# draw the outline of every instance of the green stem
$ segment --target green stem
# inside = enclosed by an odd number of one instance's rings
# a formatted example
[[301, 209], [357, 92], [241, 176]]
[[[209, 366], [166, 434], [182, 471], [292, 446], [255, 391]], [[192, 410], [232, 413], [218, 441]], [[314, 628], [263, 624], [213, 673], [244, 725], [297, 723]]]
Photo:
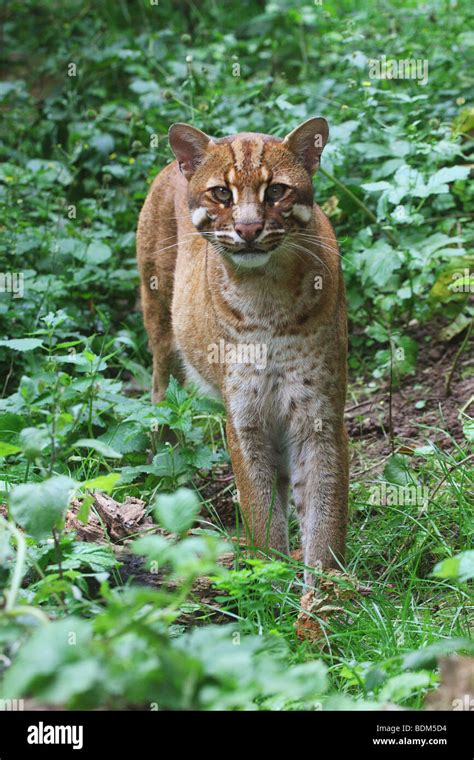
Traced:
[[8, 610], [7, 616], [12, 617], [19, 617], [27, 615], [34, 617], [44, 624], [48, 624], [50, 621], [47, 615], [39, 608], [28, 605], [22, 605]]

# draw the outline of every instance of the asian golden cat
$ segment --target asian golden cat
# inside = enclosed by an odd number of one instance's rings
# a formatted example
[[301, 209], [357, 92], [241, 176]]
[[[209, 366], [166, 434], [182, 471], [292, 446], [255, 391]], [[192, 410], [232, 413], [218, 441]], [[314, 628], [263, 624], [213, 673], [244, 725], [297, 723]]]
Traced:
[[312, 582], [311, 568], [326, 569], [344, 559], [347, 512], [348, 468], [347, 438], [343, 421], [346, 386], [347, 337], [345, 295], [336, 240], [332, 226], [313, 198], [312, 178], [328, 136], [328, 124], [324, 118], [312, 118], [283, 138], [247, 132], [215, 140], [193, 126], [179, 123], [171, 126], [168, 140], [177, 159], [160, 172], [152, 186], [139, 217], [137, 249], [143, 311], [153, 357], [153, 400], [162, 400], [171, 374], [196, 384], [207, 394], [222, 396], [227, 410], [227, 439], [247, 535], [253, 545], [288, 553], [288, 500], [290, 487], [300, 524], [306, 582]]

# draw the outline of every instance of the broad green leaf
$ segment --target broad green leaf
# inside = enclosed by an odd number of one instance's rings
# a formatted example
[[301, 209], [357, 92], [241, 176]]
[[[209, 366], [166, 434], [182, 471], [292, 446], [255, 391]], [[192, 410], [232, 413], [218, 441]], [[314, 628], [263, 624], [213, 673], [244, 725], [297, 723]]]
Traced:
[[466, 314], [460, 313], [453, 322], [444, 327], [440, 330], [438, 335], [440, 340], [445, 341], [449, 341], [461, 333], [466, 329], [470, 323], [472, 318]]
[[5, 81], [0, 83], [0, 100], [5, 99], [10, 93], [15, 92], [20, 92], [24, 89], [25, 85], [24, 81], [20, 80], [15, 80], [11, 81]]
[[443, 657], [454, 652], [465, 652], [474, 654], [474, 642], [468, 639], [458, 638], [449, 638], [441, 640], [422, 648], [404, 655], [402, 665], [403, 669], [407, 669], [414, 670], [422, 668], [435, 668], [439, 657]]
[[417, 673], [405, 673], [391, 677], [382, 688], [379, 695], [381, 701], [393, 702], [397, 703], [408, 697], [412, 694], [430, 686], [432, 679], [431, 674], [424, 672]]
[[389, 281], [394, 272], [401, 266], [401, 257], [399, 252], [392, 248], [392, 246], [384, 240], [380, 239], [370, 248], [361, 253], [358, 257], [363, 266], [363, 274], [364, 282], [370, 280], [376, 285], [383, 288]]
[[155, 515], [158, 523], [167, 530], [173, 533], [184, 534], [193, 524], [199, 512], [200, 508], [199, 500], [195, 492], [185, 488], [180, 488], [173, 494], [160, 494], [155, 503]]
[[53, 244], [53, 251], [65, 256], [71, 255], [77, 258], [82, 259], [85, 253], [86, 245], [83, 241], [72, 237], [67, 238], [60, 238]]
[[152, 470], [153, 474], [163, 477], [171, 477], [176, 478], [187, 474], [191, 475], [190, 467], [186, 461], [182, 452], [167, 446], [165, 449], [157, 453], [153, 459], [152, 464]]
[[460, 284], [462, 267], [457, 258], [441, 269], [437, 274], [436, 279], [429, 292], [429, 300], [435, 302], [437, 301], [442, 303], [446, 302], [463, 301], [468, 297], [467, 288], [465, 292]]
[[24, 418], [20, 415], [19, 415], [8, 412], [6, 413], [0, 414], [0, 436], [3, 441], [7, 441], [11, 443], [16, 443], [18, 439], [18, 435], [25, 424]]
[[32, 536], [39, 540], [49, 537], [52, 531], [61, 521], [68, 506], [71, 495], [76, 486], [76, 482], [65, 476], [60, 475], [48, 479], [42, 482], [18, 485], [13, 488], [9, 497], [11, 513], [17, 523]]
[[474, 550], [468, 550], [446, 559], [436, 564], [431, 575], [446, 579], [456, 579], [462, 581], [467, 581], [474, 578]]
[[415, 340], [407, 336], [397, 336], [395, 342], [392, 353], [393, 353], [393, 362], [395, 371], [402, 376], [408, 374], [414, 370], [416, 366], [418, 351], [418, 345]]
[[463, 419], [463, 432], [465, 437], [470, 443], [474, 443], [474, 419]]
[[426, 190], [426, 186], [422, 173], [407, 164], [403, 164], [396, 172], [393, 179], [393, 183], [390, 190], [387, 191], [387, 196], [391, 203], [398, 205], [403, 198], [407, 196], [416, 197], [424, 197]]
[[97, 132], [91, 139], [89, 144], [96, 150], [101, 154], [106, 155], [110, 153], [114, 150], [115, 141], [112, 135], [108, 133]]
[[122, 467], [120, 477], [120, 485], [131, 483], [142, 475], [153, 474], [154, 470], [152, 465], [141, 465], [133, 467]]
[[77, 695], [81, 695], [85, 694], [95, 686], [99, 686], [105, 677], [104, 668], [98, 660], [89, 657], [71, 663], [65, 664], [59, 668], [51, 680], [39, 687], [37, 695], [47, 703], [62, 705], [67, 704]]
[[448, 183], [461, 179], [465, 179], [469, 176], [470, 170], [470, 166], [454, 166], [452, 167], [445, 167], [436, 172], [428, 181], [427, 190], [427, 194], [434, 194], [445, 193], [449, 191]]
[[169, 555], [172, 550], [172, 545], [170, 541], [163, 536], [157, 535], [149, 535], [135, 540], [132, 545], [132, 552], [135, 554], [146, 557], [149, 562], [154, 561], [162, 564], [167, 561]]
[[409, 470], [406, 457], [399, 454], [393, 454], [387, 462], [384, 468], [383, 474], [386, 481], [389, 483], [401, 486], [412, 485], [414, 481], [413, 476]]
[[15, 351], [21, 352], [30, 351], [43, 345], [42, 340], [35, 338], [17, 338], [19, 339], [0, 340], [0, 345]]
[[464, 276], [456, 280], [449, 286], [453, 291], [464, 292], [474, 292], [474, 274], [469, 276]]
[[458, 116], [454, 119], [453, 124], [453, 131], [459, 134], [469, 134], [474, 128], [474, 108], [470, 107], [462, 110]]
[[74, 443], [73, 448], [83, 448], [92, 449], [96, 451], [106, 458], [117, 459], [122, 459], [122, 454], [106, 444], [103, 441], [95, 439], [87, 439], [83, 438], [85, 439], [80, 439]]
[[100, 241], [91, 242], [86, 248], [83, 244], [74, 247], [71, 251], [72, 255], [78, 260], [91, 265], [100, 264], [108, 260], [112, 255], [112, 250], [108, 245]]
[[132, 421], [125, 421], [110, 426], [104, 434], [100, 436], [99, 440], [122, 454], [127, 454], [133, 452], [142, 452], [146, 450], [149, 444], [149, 440], [146, 435], [142, 432], [140, 425]]
[[470, 30], [461, 33], [458, 37], [458, 43], [463, 47], [474, 47], [474, 31]]
[[87, 248], [85, 256], [85, 260], [89, 263], [94, 264], [100, 264], [108, 260], [112, 256], [112, 252], [111, 248], [107, 245], [99, 241], [95, 242], [92, 242]]
[[389, 182], [385, 181], [381, 181], [377, 182], [365, 183], [360, 186], [368, 192], [378, 192], [384, 190], [390, 189], [391, 186]]
[[[43, 689], [51, 688], [57, 677], [62, 681], [61, 674], [66, 664], [80, 661], [87, 656], [92, 635], [92, 629], [90, 623], [74, 617], [68, 617], [40, 627], [22, 647], [12, 666], [6, 670], [1, 695], [10, 698], [16, 698], [25, 696], [34, 689], [35, 696], [40, 696]], [[70, 683], [71, 694], [74, 693], [75, 685]]]
[[19, 438], [22, 449], [27, 458], [32, 459], [36, 459], [49, 444], [50, 440], [49, 436], [46, 430], [40, 428], [28, 427], [21, 431]]
[[72, 181], [72, 176], [68, 169], [60, 161], [41, 159], [33, 159], [27, 162], [27, 168], [31, 171], [38, 174], [40, 178], [44, 180], [49, 184], [53, 184], [58, 182], [63, 185], [69, 185]]
[[82, 488], [90, 490], [99, 490], [109, 494], [111, 492], [121, 477], [120, 473], [111, 473], [84, 481], [81, 485]]
[[7, 442], [0, 441], [0, 458], [2, 458], [18, 453], [22, 450], [21, 447], [12, 444]]
[[99, 545], [87, 542], [76, 542], [73, 547], [72, 551], [62, 562], [63, 569], [78, 569], [85, 566], [89, 568], [94, 572], [100, 572], [109, 570], [111, 568], [116, 567], [120, 564], [115, 555], [111, 547], [107, 545]]

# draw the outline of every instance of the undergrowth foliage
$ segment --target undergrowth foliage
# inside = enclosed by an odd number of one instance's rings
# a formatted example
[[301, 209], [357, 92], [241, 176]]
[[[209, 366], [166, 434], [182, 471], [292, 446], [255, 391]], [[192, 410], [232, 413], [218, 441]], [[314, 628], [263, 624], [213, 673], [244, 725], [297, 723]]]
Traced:
[[[0, 509], [0, 698], [7, 700], [25, 697], [75, 708], [147, 706], [151, 709], [305, 709], [375, 707], [388, 702], [419, 708], [438, 681], [437, 661], [444, 653], [474, 651], [471, 639], [474, 566], [471, 451], [474, 426], [463, 409], [464, 439], [441, 451], [431, 429], [410, 457], [397, 454], [388, 460], [383, 474], [352, 481], [348, 570], [363, 586], [331, 615], [320, 615], [322, 646], [294, 637], [302, 591], [301, 562], [283, 557], [247, 556], [219, 517], [219, 497], [233, 497], [232, 481], [224, 481], [217, 498], [207, 495], [203, 485], [228, 466], [222, 405], [171, 382], [165, 400], [156, 406], [149, 401], [150, 359], [138, 304], [134, 232], [139, 209], [155, 175], [171, 158], [166, 136], [170, 123], [187, 120], [215, 137], [250, 130], [282, 135], [313, 114], [327, 117], [331, 136], [315, 181], [315, 196], [336, 227], [347, 288], [351, 338], [350, 365], [353, 373], [396, 382], [417, 372], [418, 344], [408, 327], [443, 317], [452, 337], [464, 332], [473, 319], [473, 186], [470, 180], [474, 111], [467, 99], [473, 80], [467, 64], [473, 47], [472, 9], [467, 1], [375, 4], [331, 1], [297, 6], [288, 0], [246, 3], [246, 21], [238, 4], [97, 3], [85, 13], [79, 1], [25, 0], [3, 9], [6, 76], [0, 87], [2, 120], [0, 180], [0, 357], [2, 384], [0, 407], [1, 499], [9, 509]], [[161, 531], [130, 538], [128, 549], [160, 582], [148, 587], [130, 583], [110, 536], [101, 544], [87, 543], [63, 528], [72, 498], [80, 504], [79, 519], [86, 523], [96, 489], [122, 500], [140, 496]], [[418, 60], [411, 77], [388, 75], [387, 61]], [[204, 575], [212, 579], [212, 599], [195, 597], [195, 582]]]

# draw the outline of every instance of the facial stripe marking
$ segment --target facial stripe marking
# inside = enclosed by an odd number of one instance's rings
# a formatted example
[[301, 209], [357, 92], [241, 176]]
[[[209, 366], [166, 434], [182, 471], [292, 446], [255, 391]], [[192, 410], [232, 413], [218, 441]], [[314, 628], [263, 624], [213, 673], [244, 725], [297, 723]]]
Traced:
[[191, 215], [191, 219], [194, 226], [198, 228], [204, 224], [208, 219], [208, 212], [207, 208], [203, 207], [198, 207], [194, 209]]
[[262, 241], [267, 238], [270, 237], [275, 234], [277, 235], [286, 233], [284, 232], [286, 231], [282, 228], [276, 228], [278, 229], [274, 229], [267, 231], [264, 230], [259, 237], [259, 240]]
[[297, 187], [297, 186], [288, 175], [280, 173], [277, 172], [277, 173], [273, 175], [272, 179], [273, 183], [278, 184], [283, 184], [285, 185]]
[[260, 203], [263, 203], [264, 201], [265, 196], [265, 192], [268, 186], [268, 182], [264, 182], [264, 183], [260, 185], [258, 192], [258, 196]]
[[231, 148], [233, 153], [235, 165], [238, 171], [242, 171], [245, 157], [242, 141], [240, 140], [234, 140], [231, 144]]
[[259, 168], [261, 165], [264, 145], [263, 140], [255, 140], [251, 142], [250, 162], [250, 166], [255, 169]]
[[250, 139], [236, 139], [231, 142], [231, 148], [234, 158], [235, 167], [237, 171], [241, 171], [245, 169], [250, 170], [255, 170], [261, 167], [261, 163], [263, 154], [264, 144], [263, 140], [256, 138]]
[[214, 176], [209, 179], [206, 184], [206, 189], [210, 189], [216, 187], [224, 186], [226, 183], [223, 177]]
[[212, 235], [218, 237], [223, 237], [228, 239], [235, 243], [240, 243], [242, 242], [240, 238], [237, 233], [233, 230], [228, 230], [230, 231], [213, 231]]

